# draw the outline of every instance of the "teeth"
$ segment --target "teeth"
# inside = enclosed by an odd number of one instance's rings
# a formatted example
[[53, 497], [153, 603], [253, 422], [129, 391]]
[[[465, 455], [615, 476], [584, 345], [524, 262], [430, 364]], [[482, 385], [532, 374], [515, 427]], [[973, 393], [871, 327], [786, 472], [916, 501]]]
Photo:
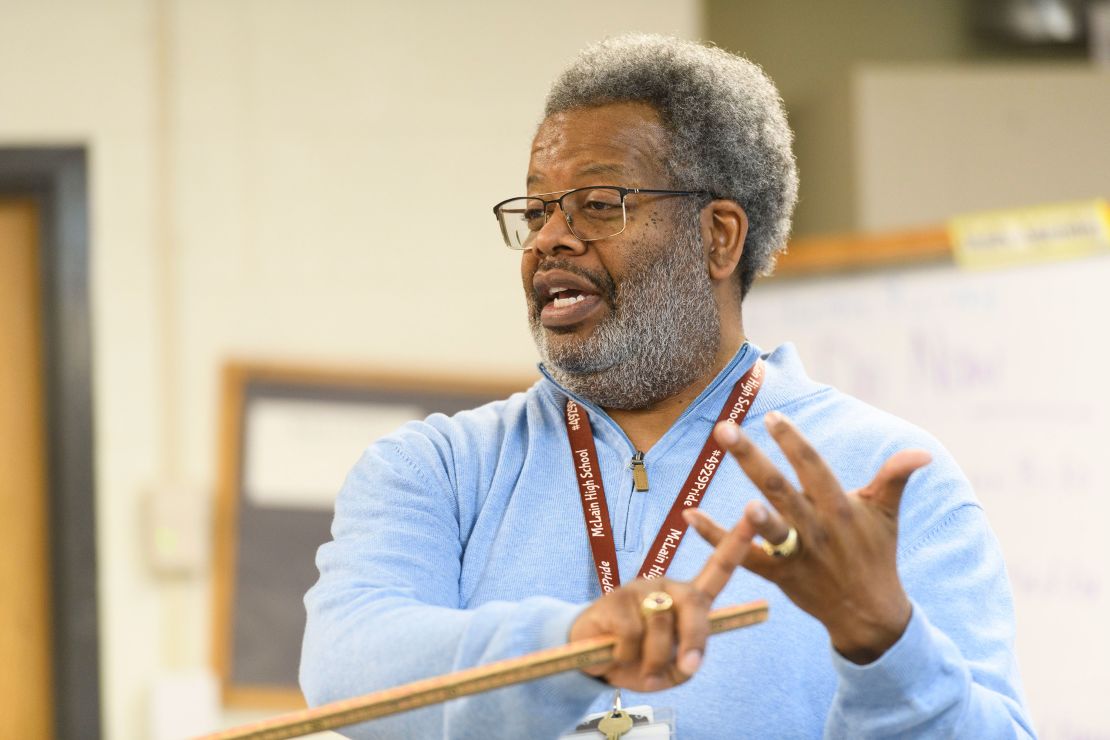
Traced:
[[564, 298], [557, 298], [552, 302], [556, 308], [560, 308], [572, 305], [583, 300], [585, 296], [580, 294], [574, 297]]
[[554, 287], [549, 290], [549, 295], [554, 295], [561, 292], [568, 290], [568, 288], [562, 287]]

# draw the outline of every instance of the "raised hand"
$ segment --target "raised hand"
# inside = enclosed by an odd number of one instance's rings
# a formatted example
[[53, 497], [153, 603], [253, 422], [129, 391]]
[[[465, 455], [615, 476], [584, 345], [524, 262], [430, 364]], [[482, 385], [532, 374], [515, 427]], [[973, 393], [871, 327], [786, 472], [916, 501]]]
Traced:
[[[728, 532], [699, 510], [686, 511], [687, 521], [716, 548], [701, 577], [706, 585], [724, 584], [736, 567], [743, 567], [775, 583], [797, 605], [824, 624], [837, 651], [851, 661], [862, 664], [875, 660], [901, 637], [910, 618], [911, 606], [897, 573], [896, 560], [899, 502], [910, 474], [932, 461], [928, 453], [920, 450], [901, 451], [890, 457], [867, 487], [845, 493], [828, 466], [790, 421], [775, 411], [765, 416], [766, 427], [796, 472], [802, 489], [798, 491], [734, 423], [724, 422], [715, 427], [714, 435], [771, 503], [772, 509], [757, 501], [750, 502], [738, 523]], [[797, 531], [797, 550], [786, 558], [772, 555], [756, 541], [757, 535], [772, 544], [783, 543], [792, 527]]]

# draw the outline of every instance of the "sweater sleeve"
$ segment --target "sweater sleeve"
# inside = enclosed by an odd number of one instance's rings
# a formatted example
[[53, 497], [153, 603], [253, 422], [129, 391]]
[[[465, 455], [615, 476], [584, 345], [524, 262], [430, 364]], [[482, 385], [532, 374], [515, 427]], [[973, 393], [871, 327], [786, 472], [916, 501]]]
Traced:
[[[366, 452], [349, 476], [337, 499], [332, 541], [321, 547], [316, 558], [321, 577], [305, 598], [307, 617], [300, 672], [301, 687], [311, 706], [351, 697], [404, 683], [564, 644], [570, 627], [583, 606], [547, 597], [484, 603], [472, 609], [461, 603], [459, 584], [465, 539], [449, 467], [431, 443], [413, 450], [394, 441], [378, 443]], [[572, 727], [604, 689], [602, 683], [576, 671], [453, 701], [344, 729], [351, 738], [422, 737], [480, 738], [503, 735], [508, 721], [518, 736], [555, 736]]]
[[905, 633], [883, 656], [868, 665], [855, 665], [833, 652], [832, 661], [840, 681], [825, 727], [826, 738], [931, 738], [940, 737], [1025, 738], [1034, 736], [1024, 705], [1013, 647], [1013, 603], [999, 547], [979, 505], [968, 503], [955, 509], [902, 551], [899, 570], [914, 607]]

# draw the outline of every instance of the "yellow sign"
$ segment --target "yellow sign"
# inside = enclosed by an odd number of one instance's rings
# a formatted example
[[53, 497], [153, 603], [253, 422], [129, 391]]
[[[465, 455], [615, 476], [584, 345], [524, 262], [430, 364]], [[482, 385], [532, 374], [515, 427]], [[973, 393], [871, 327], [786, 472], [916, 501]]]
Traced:
[[1100, 198], [1090, 201], [970, 214], [952, 219], [947, 226], [957, 263], [962, 267], [985, 268], [1069, 259], [1101, 253], [1110, 253], [1110, 204]]

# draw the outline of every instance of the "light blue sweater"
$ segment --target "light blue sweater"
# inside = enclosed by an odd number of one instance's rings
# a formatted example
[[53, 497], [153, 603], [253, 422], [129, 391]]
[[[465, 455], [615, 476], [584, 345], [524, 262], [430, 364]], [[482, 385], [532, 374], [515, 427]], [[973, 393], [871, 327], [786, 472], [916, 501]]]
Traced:
[[[368, 449], [350, 474], [337, 500], [333, 538], [318, 551], [319, 581], [306, 596], [308, 618], [301, 664], [301, 687], [313, 705], [562, 644], [577, 613], [600, 594], [588, 544], [562, 415], [566, 392], [546, 376], [525, 393], [450, 417], [438, 415], [408, 424]], [[771, 605], [768, 623], [711, 638], [702, 668], [690, 682], [653, 695], [625, 694], [625, 706], [646, 703], [675, 709], [679, 738], [945, 737], [1002, 738], [1031, 736], [1013, 649], [1013, 604], [1000, 549], [965, 477], [936, 439], [900, 420], [807, 378], [794, 349], [786, 344], [767, 357], [767, 378], [743, 427], [747, 433], [791, 479], [793, 472], [763, 427], [762, 416], [775, 408], [790, 417], [831, 465], [847, 491], [865, 485], [893, 452], [910, 447], [930, 449], [935, 462], [913, 476], [902, 501], [898, 565], [915, 610], [906, 633], [880, 660], [865, 666], [850, 664], [832, 650], [823, 626], [793, 605], [770, 583], [739, 569], [716, 602], [717, 607], [765, 597]], [[645, 456], [651, 490], [635, 492], [629, 464], [635, 449], [619, 427], [598, 408], [578, 397], [591, 416], [623, 580], [633, 578], [736, 379], [753, 364], [759, 351], [747, 344]], [[611, 700], [611, 692], [596, 679], [574, 672], [348, 728], [351, 737], [553, 738]], [[702, 503], [702, 510], [729, 527], [758, 492], [730, 457], [722, 464]], [[692, 530], [676, 554], [668, 577], [687, 580], [697, 573], [711, 550]]]

